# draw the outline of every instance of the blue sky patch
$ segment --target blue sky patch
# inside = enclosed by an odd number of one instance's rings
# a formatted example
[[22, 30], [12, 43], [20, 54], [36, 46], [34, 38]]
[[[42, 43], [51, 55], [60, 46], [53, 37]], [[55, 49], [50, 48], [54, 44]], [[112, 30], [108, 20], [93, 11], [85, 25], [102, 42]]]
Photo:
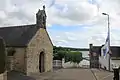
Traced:
[[91, 4], [96, 4], [97, 2], [97, 0], [89, 0], [87, 1]]
[[51, 7], [55, 4], [55, 0], [51, 0], [51, 4], [48, 6]]
[[53, 25], [47, 29], [49, 29], [49, 30], [62, 31], [82, 31], [87, 30], [83, 27], [87, 27], [85, 25], [81, 25], [71, 26], [66, 26], [54, 24], [55, 25]]
[[65, 5], [63, 5], [55, 4], [54, 7], [59, 10], [62, 11], [65, 7]]

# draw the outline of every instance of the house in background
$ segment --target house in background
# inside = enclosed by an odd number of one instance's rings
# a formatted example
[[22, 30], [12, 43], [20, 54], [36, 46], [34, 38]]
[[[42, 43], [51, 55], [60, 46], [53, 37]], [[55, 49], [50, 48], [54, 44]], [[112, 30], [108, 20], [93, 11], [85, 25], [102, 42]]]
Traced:
[[[101, 57], [101, 50], [102, 46], [93, 46], [93, 44], [90, 44], [90, 67], [93, 68], [99, 68], [100, 64], [99, 65], [99, 60], [100, 58], [98, 57]], [[120, 65], [120, 47], [118, 46], [110, 46], [111, 54], [112, 52], [111, 57], [111, 63], [113, 63], [119, 65]], [[102, 62], [106, 62], [104, 61], [103, 61]], [[106, 64], [107, 63], [105, 63], [105, 64]]]
[[7, 60], [7, 71], [9, 71], [13, 70], [25, 73], [26, 75], [30, 75], [32, 73], [45, 72], [50, 71], [52, 70], [53, 52], [53, 45], [46, 29], [46, 16], [47, 18], [45, 11], [45, 6], [43, 6], [43, 10], [39, 10], [36, 15], [36, 24], [24, 25], [17, 26], [1, 27], [0, 30], [0, 36], [5, 40], [6, 46], [7, 51], [8, 49]]

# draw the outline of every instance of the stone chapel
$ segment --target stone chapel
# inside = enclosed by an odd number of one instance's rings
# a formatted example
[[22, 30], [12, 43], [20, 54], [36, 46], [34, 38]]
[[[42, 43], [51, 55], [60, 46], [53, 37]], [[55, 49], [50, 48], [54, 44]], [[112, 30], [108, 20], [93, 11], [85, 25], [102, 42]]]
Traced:
[[15, 26], [4, 27], [0, 27], [0, 36], [4, 39], [7, 52], [7, 71], [9, 71], [13, 70], [25, 73], [26, 75], [30, 75], [32, 73], [45, 72], [50, 71], [52, 70], [53, 52], [53, 45], [48, 33], [46, 29], [46, 17], [45, 6], [43, 6], [43, 10], [40, 10], [40, 8], [36, 14], [36, 24], [25, 25]]

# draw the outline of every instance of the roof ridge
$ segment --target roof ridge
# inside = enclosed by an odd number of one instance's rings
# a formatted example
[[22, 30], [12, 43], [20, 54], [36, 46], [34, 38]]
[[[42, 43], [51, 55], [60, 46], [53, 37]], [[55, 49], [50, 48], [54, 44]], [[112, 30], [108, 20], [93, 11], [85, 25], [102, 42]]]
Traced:
[[24, 27], [28, 27], [36, 25], [37, 24], [25, 24], [21, 25], [16, 25], [12, 26], [0, 27], [1, 28], [10, 28], [17, 27], [15, 28]]

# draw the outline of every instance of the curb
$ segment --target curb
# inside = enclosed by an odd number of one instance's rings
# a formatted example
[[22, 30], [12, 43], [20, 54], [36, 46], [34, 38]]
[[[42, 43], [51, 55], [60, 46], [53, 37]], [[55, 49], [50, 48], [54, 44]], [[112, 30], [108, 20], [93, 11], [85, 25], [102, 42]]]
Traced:
[[92, 73], [95, 79], [95, 80], [99, 80], [98, 79], [96, 75], [92, 69], [89, 70], [92, 72]]

